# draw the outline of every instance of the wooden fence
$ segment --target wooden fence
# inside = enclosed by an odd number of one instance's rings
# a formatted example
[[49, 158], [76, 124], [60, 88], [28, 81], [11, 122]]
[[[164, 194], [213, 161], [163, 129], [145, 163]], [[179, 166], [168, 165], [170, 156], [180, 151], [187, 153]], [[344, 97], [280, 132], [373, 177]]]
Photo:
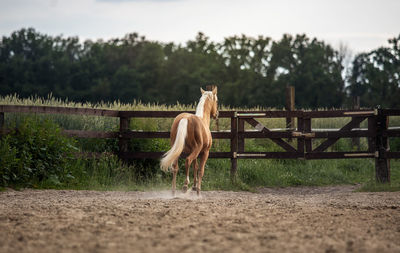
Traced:
[[[372, 109], [370, 110], [345, 110], [323, 111], [220, 111], [219, 118], [230, 118], [231, 126], [230, 131], [212, 132], [213, 139], [230, 139], [230, 152], [210, 152], [210, 158], [226, 158], [231, 160], [231, 175], [236, 176], [238, 159], [337, 159], [360, 158], [375, 158], [376, 180], [380, 182], [390, 182], [390, 170], [389, 159], [400, 158], [400, 152], [390, 152], [388, 137], [400, 137], [400, 127], [388, 128], [388, 121], [390, 116], [400, 116], [400, 110], [388, 109]], [[3, 134], [11, 131], [4, 128], [4, 113], [37, 113], [60, 114], [89, 115], [119, 118], [119, 131], [111, 132], [75, 130], [63, 130], [66, 135], [79, 138], [117, 138], [119, 145], [118, 157], [124, 160], [147, 158], [159, 159], [164, 152], [129, 152], [128, 147], [129, 138], [169, 138], [170, 132], [162, 132], [130, 130], [129, 123], [131, 118], [173, 118], [183, 111], [124, 111], [81, 108], [74, 108], [43, 106], [32, 106], [0, 105], [0, 128]], [[355, 138], [364, 137], [368, 138], [368, 151], [331, 152], [326, 150], [341, 138]], [[245, 147], [246, 138], [268, 138], [285, 150], [281, 152], [246, 152]], [[335, 118], [337, 117], [350, 117], [351, 121], [339, 129], [333, 130], [317, 130], [312, 127], [312, 119], [319, 118]], [[259, 122], [259, 118], [295, 118], [297, 124], [289, 128], [272, 131]], [[364, 121], [368, 121], [368, 127], [360, 130], [359, 125]], [[314, 147], [312, 141], [314, 139], [326, 139]], [[252, 126], [256, 130], [245, 130], [245, 122]], [[295, 144], [290, 139], [298, 139]]]

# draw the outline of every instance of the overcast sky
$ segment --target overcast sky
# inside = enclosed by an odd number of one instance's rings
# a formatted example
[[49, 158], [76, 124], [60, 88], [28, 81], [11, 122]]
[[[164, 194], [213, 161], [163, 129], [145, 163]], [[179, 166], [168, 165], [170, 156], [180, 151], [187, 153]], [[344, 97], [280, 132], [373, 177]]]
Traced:
[[150, 40], [182, 43], [194, 38], [199, 31], [203, 32], [214, 41], [222, 41], [224, 37], [243, 34], [250, 36], [262, 35], [271, 37], [275, 40], [280, 39], [284, 33], [294, 34], [304, 33], [311, 37], [316, 37], [329, 43], [336, 48], [342, 43], [355, 53], [371, 50], [383, 45], [387, 45], [387, 39], [400, 35], [400, 0], [263, 0], [104, 0], [0, 0], [0, 36], [9, 36], [12, 32], [22, 28], [33, 27], [39, 32], [51, 35], [78, 36], [83, 40], [88, 39], [94, 40], [121, 37], [128, 33], [137, 32]]

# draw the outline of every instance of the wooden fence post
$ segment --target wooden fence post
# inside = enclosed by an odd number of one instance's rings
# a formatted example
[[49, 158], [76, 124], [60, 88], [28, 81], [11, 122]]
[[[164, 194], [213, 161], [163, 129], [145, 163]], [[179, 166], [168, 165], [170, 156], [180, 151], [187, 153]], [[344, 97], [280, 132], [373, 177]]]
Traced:
[[239, 153], [244, 152], [245, 146], [245, 139], [243, 135], [244, 131], [245, 131], [244, 126], [245, 120], [241, 118], [239, 118], [238, 121], [238, 151]]
[[[297, 138], [297, 150], [298, 152], [303, 154], [304, 155], [304, 151], [305, 139], [303, 138]], [[303, 117], [297, 117], [297, 131], [303, 133], [304, 131], [304, 121]], [[302, 157], [304, 158], [306, 157]]]
[[386, 153], [389, 149], [389, 145], [388, 138], [384, 136], [384, 131], [386, 131], [388, 127], [388, 117], [382, 113], [382, 109], [377, 109], [378, 113], [376, 117], [376, 127], [375, 150], [379, 153], [375, 160], [376, 177], [376, 181], [380, 183], [390, 183], [390, 165], [389, 161], [386, 157]]
[[[287, 86], [286, 89], [286, 105], [285, 107], [286, 111], [294, 111], [295, 109], [295, 87], [293, 86]], [[289, 131], [293, 131], [294, 129], [294, 118], [290, 117], [287, 117], [286, 120], [286, 127], [288, 130]], [[292, 138], [288, 138], [288, 142], [292, 142]]]
[[218, 86], [215, 85], [207, 85], [206, 87], [206, 91], [211, 91], [216, 87]]
[[120, 126], [118, 142], [119, 147], [119, 151], [118, 155], [121, 161], [127, 162], [127, 160], [122, 154], [128, 151], [128, 141], [129, 139], [123, 137], [123, 133], [124, 133], [130, 130], [129, 129], [130, 118], [120, 117]]
[[[359, 110], [360, 108], [360, 97], [358, 96], [354, 97], [353, 98], [353, 104], [352, 109], [355, 110]], [[353, 137], [352, 140], [352, 146], [357, 148], [358, 152], [360, 149], [360, 138], [358, 137]], [[356, 128], [360, 128], [360, 124], [354, 127]]]
[[375, 141], [376, 143], [376, 137], [377, 129], [376, 131], [377, 122], [376, 124], [377, 119], [376, 116], [372, 116], [374, 117], [368, 117], [368, 132], [374, 137], [368, 137], [368, 151], [371, 153], [375, 153], [376, 150], [377, 152]]
[[[304, 125], [303, 128], [304, 133], [311, 133], [312, 129], [311, 122], [311, 118], [303, 118]], [[311, 153], [312, 151], [312, 139], [305, 139], [305, 149], [307, 153]]]
[[234, 182], [236, 179], [237, 165], [238, 142], [238, 122], [237, 113], [235, 110], [233, 117], [231, 117], [231, 139], [230, 143], [231, 155], [231, 172], [230, 170], [231, 176], [231, 180]]
[[[294, 111], [295, 109], [295, 87], [293, 86], [287, 86], [286, 89], [286, 105], [285, 107], [286, 111]], [[290, 117], [287, 117], [286, 120], [286, 127], [290, 129], [294, 128], [294, 118]]]

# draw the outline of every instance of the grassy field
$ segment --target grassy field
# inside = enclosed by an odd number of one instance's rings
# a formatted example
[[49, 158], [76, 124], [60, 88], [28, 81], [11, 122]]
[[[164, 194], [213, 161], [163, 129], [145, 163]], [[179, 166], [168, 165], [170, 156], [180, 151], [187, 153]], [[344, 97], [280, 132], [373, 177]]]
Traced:
[[[210, 159], [207, 164], [203, 186], [203, 190], [255, 190], [259, 187], [281, 187], [307, 185], [321, 186], [325, 185], [358, 184], [362, 185], [362, 190], [378, 191], [383, 190], [400, 190], [400, 163], [395, 160], [391, 160], [391, 185], [376, 185], [374, 159], [318, 160], [311, 161], [297, 160], [239, 160], [237, 181], [231, 182], [230, 178], [230, 159]], [[112, 190], [136, 190], [165, 189], [170, 187], [171, 175], [163, 173], [159, 169], [158, 161], [152, 160], [138, 160], [129, 165], [123, 164], [114, 156], [105, 156], [99, 160], [91, 159], [68, 159], [68, 178], [54, 180], [48, 179], [34, 181], [27, 186], [41, 188], [58, 188]], [[20, 127], [26, 120], [34, 118], [37, 122], [50, 121], [57, 127], [68, 129], [114, 131], [118, 129], [119, 123], [117, 118], [90, 116], [66, 115], [41, 115], [5, 113], [5, 119], [6, 127]], [[46, 98], [33, 97], [28, 99], [21, 99], [16, 96], [0, 97], [0, 104], [29, 105], [39, 105], [127, 110], [194, 110], [196, 105], [179, 105], [169, 106], [153, 104], [143, 104], [135, 100], [130, 104], [113, 103], [85, 104], [61, 100], [50, 96]], [[82, 151], [111, 152], [115, 151], [119, 148], [115, 139], [77, 139], [72, 141], [74, 147]], [[131, 120], [130, 129], [154, 131], [168, 131], [173, 119], [148, 119], [140, 118]], [[130, 150], [153, 151], [165, 151], [169, 149], [169, 139], [137, 139], [130, 142]], [[280, 147], [269, 140], [257, 139], [250, 139], [246, 141], [245, 151], [283, 151]], [[333, 119], [312, 119], [313, 128], [340, 128], [348, 122], [350, 118], [335, 118]], [[328, 150], [333, 151], [354, 151], [350, 139], [341, 139]], [[263, 119], [262, 123], [269, 128], [285, 128], [285, 119]], [[229, 151], [229, 140], [215, 140], [212, 150], [217, 151]], [[230, 119], [220, 119], [220, 130], [226, 130], [230, 129]], [[400, 140], [391, 140], [391, 149], [400, 151]], [[184, 181], [183, 170], [183, 162], [181, 162], [181, 169], [178, 179], [178, 186], [182, 186]], [[393, 117], [390, 122], [390, 126], [400, 126], [400, 117]], [[361, 138], [360, 150], [367, 150], [367, 138]], [[212, 120], [211, 129], [216, 130], [216, 123]], [[219, 110], [230, 110], [231, 108], [223, 107]], [[362, 122], [361, 127], [366, 127], [366, 122]], [[323, 140], [314, 140], [315, 145]], [[263, 108], [249, 108], [253, 110], [259, 110]], [[246, 124], [246, 129], [252, 128]]]

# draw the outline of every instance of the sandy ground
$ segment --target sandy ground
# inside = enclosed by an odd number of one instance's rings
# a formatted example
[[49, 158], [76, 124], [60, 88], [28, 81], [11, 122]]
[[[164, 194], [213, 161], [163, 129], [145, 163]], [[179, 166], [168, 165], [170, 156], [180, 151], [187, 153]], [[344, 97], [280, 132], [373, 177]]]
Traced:
[[202, 198], [197, 198], [194, 193], [180, 194], [175, 198], [170, 197], [170, 192], [111, 192], [36, 190], [10, 191], [0, 192], [0, 252], [252, 252], [400, 252], [400, 192], [390, 193], [364, 193], [354, 192], [355, 186], [337, 186], [333, 187], [308, 187], [277, 189], [260, 189], [259, 193], [214, 191], [204, 192]]

